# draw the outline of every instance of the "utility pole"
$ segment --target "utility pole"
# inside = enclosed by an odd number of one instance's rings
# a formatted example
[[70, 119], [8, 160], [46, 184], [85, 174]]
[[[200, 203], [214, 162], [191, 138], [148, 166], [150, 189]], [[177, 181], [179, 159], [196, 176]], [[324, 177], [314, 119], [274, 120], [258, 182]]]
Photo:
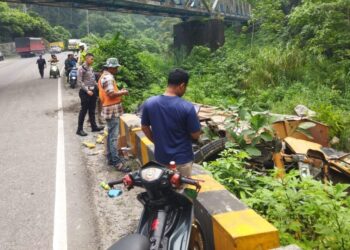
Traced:
[[70, 27], [74, 26], [73, 25], [73, 21], [72, 16], [73, 12], [72, 14], [73, 10], [73, 9], [71, 6], [70, 11]]
[[87, 26], [87, 35], [89, 35], [90, 31], [89, 23], [89, 19], [88, 15], [89, 17], [89, 12], [87, 8], [86, 12], [86, 16]]

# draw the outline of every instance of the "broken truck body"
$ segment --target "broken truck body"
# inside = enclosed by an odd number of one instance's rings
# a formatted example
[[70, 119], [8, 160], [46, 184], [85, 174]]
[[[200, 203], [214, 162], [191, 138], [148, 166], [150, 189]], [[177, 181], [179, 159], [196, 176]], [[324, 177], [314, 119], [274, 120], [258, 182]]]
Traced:
[[[274, 157], [276, 166], [281, 167], [285, 170], [292, 168], [298, 168], [302, 177], [310, 175], [322, 180], [327, 181], [331, 180], [338, 181], [338, 179], [332, 178], [340, 174], [350, 178], [350, 154], [348, 153], [341, 152], [329, 147], [329, 128], [324, 124], [304, 118], [297, 118], [295, 119], [284, 120], [273, 123], [273, 127], [276, 133], [276, 136], [282, 141], [283, 145], [281, 151], [277, 154], [280, 154], [280, 157]], [[299, 129], [303, 123], [314, 124], [304, 131], [297, 130]]]
[[[275, 141], [264, 143], [255, 146], [262, 152], [262, 156], [253, 157], [250, 161], [253, 168], [261, 170], [275, 166], [283, 170], [282, 173], [293, 169], [299, 169], [301, 176], [306, 176], [310, 175], [323, 181], [350, 182], [350, 154], [337, 151], [329, 146], [329, 126], [307, 118], [296, 116], [282, 116], [283, 118], [273, 123], [272, 127], [275, 134]], [[221, 148], [224, 148], [224, 141], [222, 138], [226, 136], [230, 141], [232, 139], [227, 131], [226, 120], [236, 114], [233, 114], [221, 111], [213, 107], [202, 106], [198, 114], [204, 125], [216, 134], [220, 139], [215, 140], [212, 144], [221, 144]], [[204, 156], [197, 157], [199, 162], [204, 159], [205, 152], [210, 150], [198, 150], [196, 154]], [[209, 148], [210, 144], [203, 147]], [[235, 131], [241, 131], [239, 128]]]

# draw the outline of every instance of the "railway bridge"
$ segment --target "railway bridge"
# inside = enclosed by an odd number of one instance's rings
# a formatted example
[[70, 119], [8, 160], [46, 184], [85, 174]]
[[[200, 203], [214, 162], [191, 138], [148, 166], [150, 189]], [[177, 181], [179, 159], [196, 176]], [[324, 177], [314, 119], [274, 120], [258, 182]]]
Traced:
[[139, 14], [175, 17], [186, 19], [192, 17], [221, 17], [228, 21], [247, 21], [250, 16], [251, 8], [249, 4], [241, 0], [55, 0], [7, 0], [6, 2], [33, 4], [57, 7], [76, 8], [103, 11], [114, 11]]
[[[250, 19], [251, 7], [246, 1], [240, 0], [85, 0], [15, 0], [4, 0], [6, 2], [41, 5], [56, 7], [74, 8], [101, 11], [108, 11], [158, 16], [175, 17], [181, 18], [184, 21], [174, 26], [174, 47], [178, 49], [185, 48], [188, 54], [195, 45], [202, 45], [207, 46], [214, 50], [223, 45], [225, 41], [224, 32], [224, 22], [245, 22]], [[204, 20], [198, 21], [198, 18]]]

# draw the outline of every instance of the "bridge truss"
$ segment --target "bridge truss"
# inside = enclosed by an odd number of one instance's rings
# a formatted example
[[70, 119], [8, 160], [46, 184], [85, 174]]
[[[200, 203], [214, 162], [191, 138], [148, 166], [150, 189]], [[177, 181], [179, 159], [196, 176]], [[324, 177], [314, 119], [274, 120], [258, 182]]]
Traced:
[[147, 15], [152, 15], [178, 17], [185, 19], [192, 17], [221, 17], [228, 21], [245, 21], [249, 19], [251, 10], [250, 4], [243, 0], [54, 0], [8, 0], [4, 2], [8, 2], [44, 5], [57, 7], [78, 8], [102, 11], [114, 11]]

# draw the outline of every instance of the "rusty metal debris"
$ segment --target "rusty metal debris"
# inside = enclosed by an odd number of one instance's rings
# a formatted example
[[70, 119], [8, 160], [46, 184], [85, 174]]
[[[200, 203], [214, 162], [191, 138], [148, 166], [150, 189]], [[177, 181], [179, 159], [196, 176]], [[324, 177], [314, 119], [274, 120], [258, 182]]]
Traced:
[[[288, 137], [292, 137], [298, 139], [318, 143], [325, 147], [329, 147], [329, 130], [328, 126], [319, 122], [311, 120], [312, 119], [297, 117], [293, 117], [295, 118], [290, 118], [277, 121], [273, 123], [273, 127], [275, 131], [278, 138], [283, 140]], [[306, 123], [315, 125], [305, 130], [309, 132], [308, 134], [302, 131], [300, 128], [301, 125]]]
[[[320, 179], [326, 182], [330, 181], [350, 182], [350, 153], [341, 152], [329, 147], [330, 143], [329, 138], [329, 127], [322, 123], [313, 120], [304, 116], [295, 116], [273, 115], [276, 117], [283, 117], [273, 123], [272, 127], [275, 133], [275, 141], [268, 143], [263, 143], [257, 146], [262, 153], [261, 157], [252, 157], [251, 162], [251, 166], [255, 169], [263, 170], [270, 167], [276, 167], [280, 169], [280, 177], [286, 171], [293, 169], [298, 169], [302, 177], [305, 176], [312, 176], [317, 179]], [[207, 127], [221, 138], [227, 134], [226, 127], [227, 118], [231, 117], [235, 114], [229, 112], [221, 111], [218, 108], [202, 105], [199, 110], [198, 114], [203, 126]]]
[[[338, 175], [349, 178], [350, 176], [350, 154], [348, 153], [341, 152], [329, 147], [329, 129], [327, 125], [305, 118], [299, 118], [301, 119], [277, 121], [273, 125], [277, 137], [282, 141], [283, 145], [280, 154], [278, 165], [281, 168], [285, 171], [292, 168], [296, 168], [299, 169], [301, 176], [312, 176], [325, 182], [332, 181], [339, 181]], [[304, 123], [311, 123], [315, 125], [306, 129], [307, 134], [297, 130], [298, 126]], [[340, 178], [342, 182], [345, 178]]]

